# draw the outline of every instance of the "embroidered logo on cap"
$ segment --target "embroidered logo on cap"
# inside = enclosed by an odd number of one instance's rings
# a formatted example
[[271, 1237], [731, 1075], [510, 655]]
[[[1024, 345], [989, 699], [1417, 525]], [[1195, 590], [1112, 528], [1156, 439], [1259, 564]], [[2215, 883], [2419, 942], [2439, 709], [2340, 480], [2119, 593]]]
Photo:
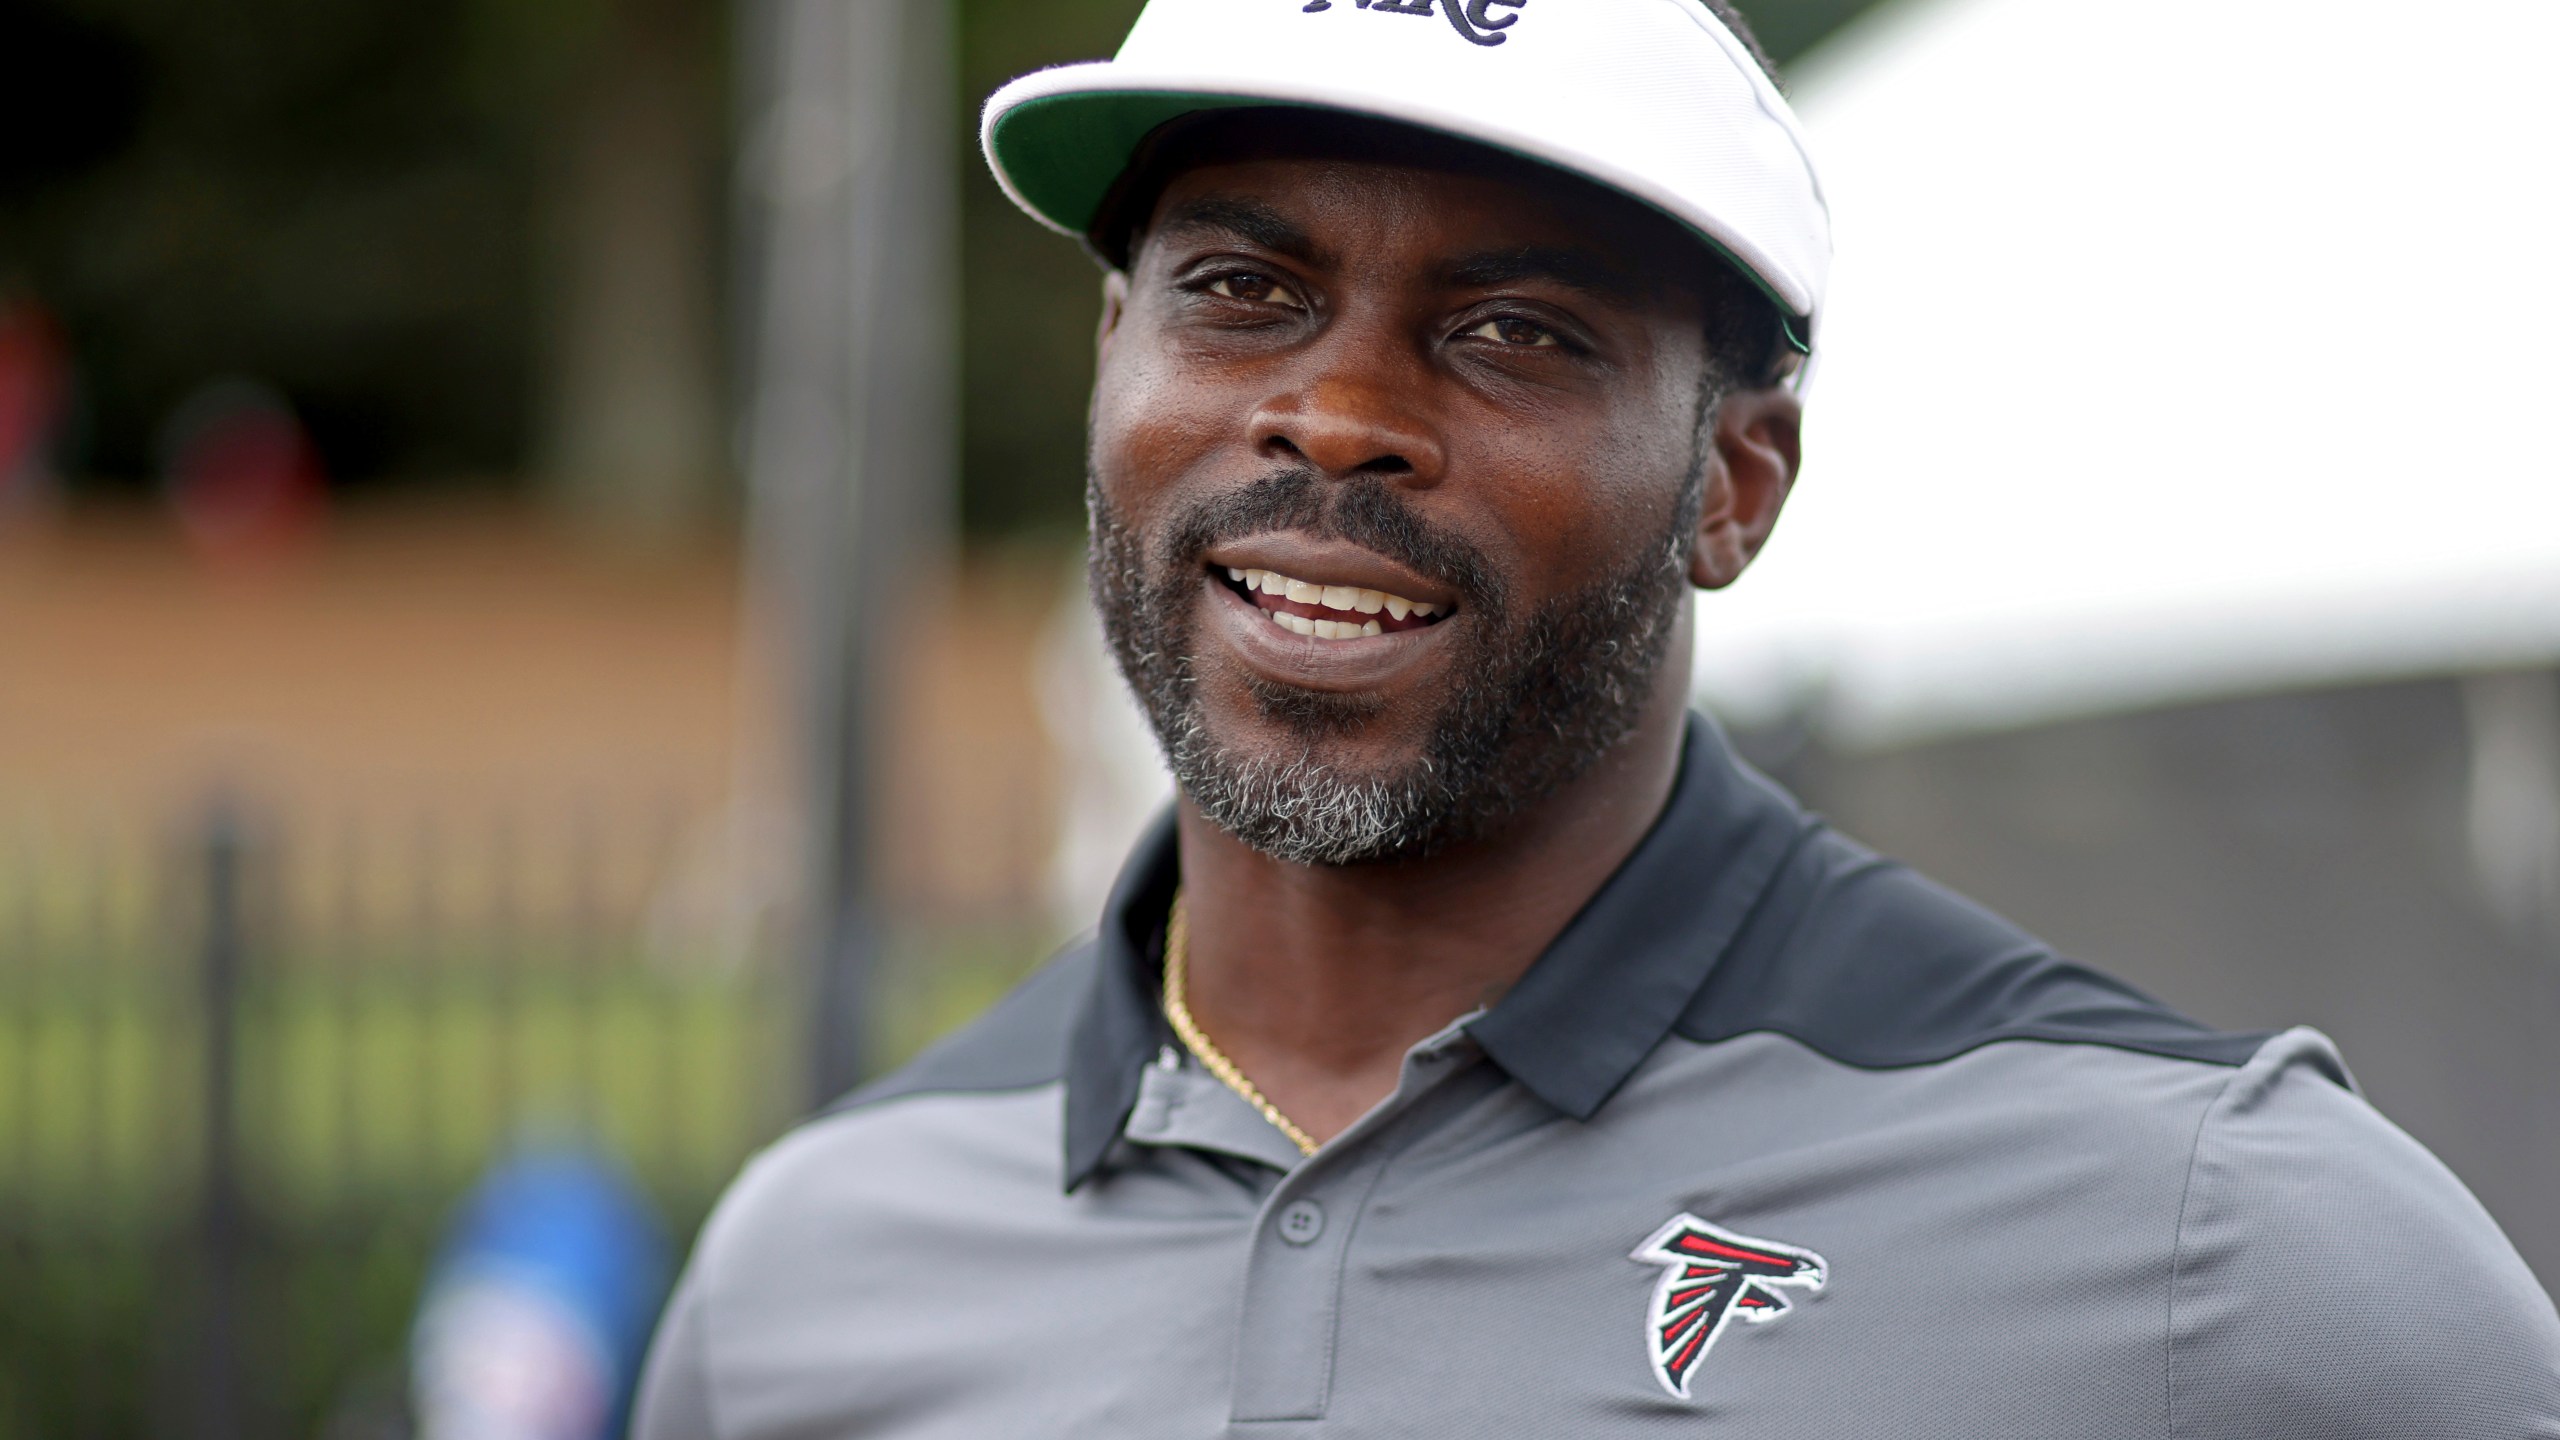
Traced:
[[1738, 1235], [1683, 1212], [1665, 1224], [1630, 1254], [1633, 1261], [1665, 1267], [1653, 1291], [1646, 1322], [1647, 1352], [1654, 1377], [1674, 1398], [1690, 1399], [1690, 1377], [1734, 1317], [1758, 1325], [1786, 1313], [1791, 1303], [1776, 1286], [1819, 1291], [1827, 1281], [1827, 1265], [1821, 1256], [1804, 1248]]
[[[1520, 10], [1529, 0], [1437, 0], [1437, 7], [1460, 36], [1479, 46], [1501, 45], [1508, 37], [1499, 32], [1509, 29], [1520, 17], [1516, 14], [1495, 12]], [[1349, 0], [1358, 9], [1379, 14], [1429, 16], [1435, 12], [1435, 0]], [[1334, 9], [1333, 0], [1307, 0], [1303, 10], [1312, 13]]]

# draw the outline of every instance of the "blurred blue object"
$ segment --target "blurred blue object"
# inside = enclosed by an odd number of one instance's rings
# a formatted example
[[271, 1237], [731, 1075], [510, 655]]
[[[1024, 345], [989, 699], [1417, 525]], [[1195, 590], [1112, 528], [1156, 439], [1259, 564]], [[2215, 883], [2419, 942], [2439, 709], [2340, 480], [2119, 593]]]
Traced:
[[620, 1167], [595, 1150], [567, 1145], [530, 1146], [499, 1162], [466, 1200], [430, 1275], [412, 1341], [413, 1397], [420, 1440], [601, 1440], [618, 1434], [668, 1276], [670, 1243], [645, 1197]]

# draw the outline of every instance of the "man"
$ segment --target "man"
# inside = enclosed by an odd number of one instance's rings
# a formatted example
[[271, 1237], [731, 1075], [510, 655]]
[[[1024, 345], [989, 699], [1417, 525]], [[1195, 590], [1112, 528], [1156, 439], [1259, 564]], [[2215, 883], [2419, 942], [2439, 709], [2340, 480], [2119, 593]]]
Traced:
[[[1093, 595], [1120, 665], [1153, 720], [1183, 793], [1131, 858], [1097, 932], [925, 1060], [804, 1126], [753, 1164], [707, 1228], [658, 1338], [636, 1433], [642, 1437], [1288, 1436], [2217, 1437], [2560, 1437], [2560, 1316], [2459, 1182], [2363, 1104], [2319, 1035], [2217, 1035], [2056, 957], [2000, 920], [1827, 832], [1684, 710], [1695, 589], [1729, 585], [1768, 538], [1798, 467], [1799, 384], [1820, 318], [1827, 224], [1791, 119], [1735, 16], [1695, 0], [1153, 0], [1117, 61], [1028, 76], [990, 102], [987, 150], [1011, 194], [1107, 262], [1089, 457]], [[1998, 444], [1993, 406], [1913, 444]]]

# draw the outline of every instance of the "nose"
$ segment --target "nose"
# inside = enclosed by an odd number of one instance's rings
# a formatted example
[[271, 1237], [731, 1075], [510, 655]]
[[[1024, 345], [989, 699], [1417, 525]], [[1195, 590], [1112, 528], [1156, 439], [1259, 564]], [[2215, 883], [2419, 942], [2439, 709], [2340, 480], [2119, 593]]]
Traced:
[[1249, 438], [1257, 453], [1267, 458], [1309, 464], [1336, 480], [1366, 474], [1420, 489], [1438, 484], [1445, 467], [1445, 451], [1434, 429], [1418, 412], [1413, 400], [1414, 380], [1385, 373], [1355, 373], [1335, 368], [1306, 384], [1262, 401], [1251, 417]]

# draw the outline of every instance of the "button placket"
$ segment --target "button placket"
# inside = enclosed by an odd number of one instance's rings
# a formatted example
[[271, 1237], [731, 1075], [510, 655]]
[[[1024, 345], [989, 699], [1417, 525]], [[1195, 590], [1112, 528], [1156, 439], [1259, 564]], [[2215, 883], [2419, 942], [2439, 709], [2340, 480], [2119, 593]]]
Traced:
[[1439, 1055], [1457, 1058], [1458, 1046], [1407, 1056], [1397, 1094], [1282, 1179], [1267, 1198], [1261, 1222], [1253, 1233], [1237, 1336], [1232, 1420], [1242, 1422], [1322, 1420], [1329, 1402], [1338, 1320], [1350, 1244], [1360, 1215], [1393, 1161], [1428, 1131], [1413, 1127], [1415, 1111], [1466, 1066], [1438, 1062]]
[[1329, 1395], [1342, 1272], [1358, 1206], [1355, 1198], [1366, 1191], [1381, 1166], [1374, 1147], [1364, 1146], [1352, 1154], [1331, 1154], [1286, 1178], [1270, 1198], [1254, 1236], [1239, 1320], [1232, 1419], [1241, 1422], [1320, 1419]]

